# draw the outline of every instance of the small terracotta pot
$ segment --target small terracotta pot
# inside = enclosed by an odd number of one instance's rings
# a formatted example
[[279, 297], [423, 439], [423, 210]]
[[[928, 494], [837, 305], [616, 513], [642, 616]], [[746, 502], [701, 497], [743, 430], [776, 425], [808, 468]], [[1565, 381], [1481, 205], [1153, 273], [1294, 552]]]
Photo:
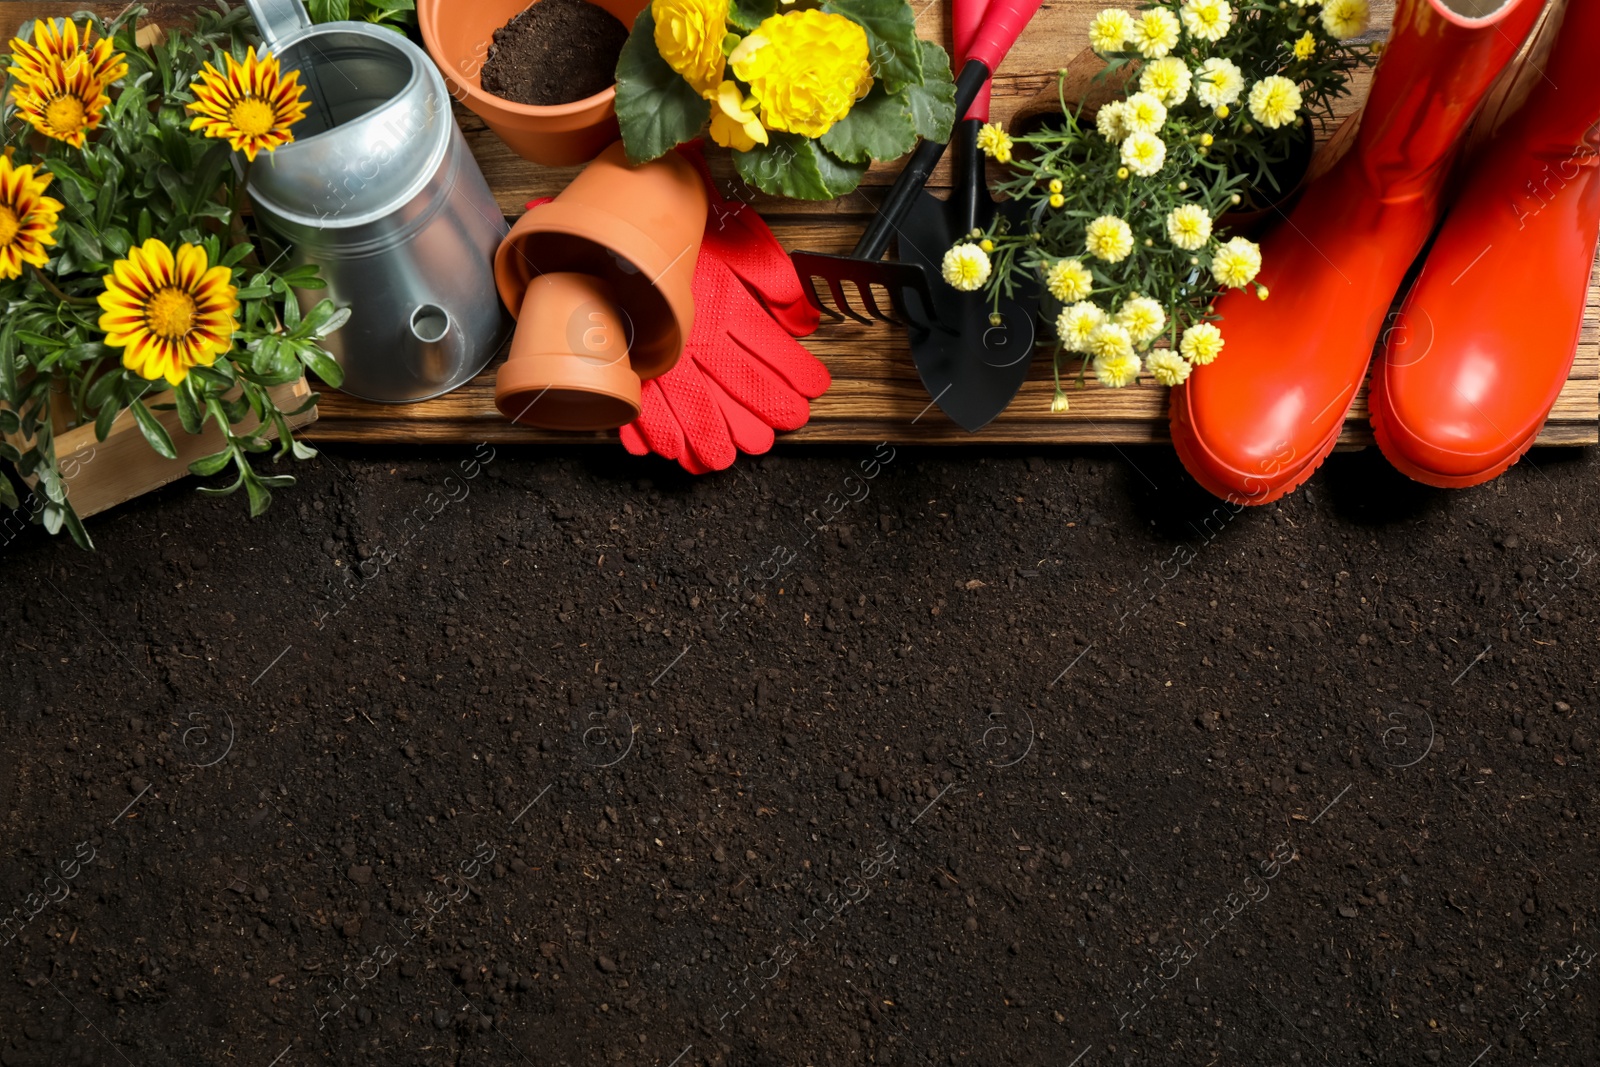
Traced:
[[[484, 91], [480, 77], [493, 42], [494, 33], [530, 5], [524, 0], [417, 0], [418, 21], [427, 50], [449, 84], [451, 95], [478, 116], [519, 155], [541, 165], [566, 166], [587, 162], [620, 136], [614, 109], [615, 86], [573, 103], [550, 106], [522, 105]], [[648, 0], [591, 0], [631, 28]]]
[[638, 416], [640, 383], [674, 367], [693, 326], [692, 281], [707, 213], [707, 193], [695, 169], [675, 152], [638, 167], [627, 164], [620, 141], [615, 143], [590, 164], [554, 201], [532, 209], [519, 220], [496, 253], [495, 276], [502, 303], [518, 318], [517, 332], [496, 384], [496, 407], [512, 421], [558, 430], [599, 430], [620, 427]]

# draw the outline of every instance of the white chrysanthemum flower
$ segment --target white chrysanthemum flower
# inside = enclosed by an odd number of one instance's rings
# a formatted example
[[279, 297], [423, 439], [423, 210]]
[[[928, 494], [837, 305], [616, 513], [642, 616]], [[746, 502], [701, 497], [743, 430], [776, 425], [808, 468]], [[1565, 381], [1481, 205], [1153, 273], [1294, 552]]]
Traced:
[[1213, 43], [1226, 35], [1232, 24], [1233, 16], [1231, 7], [1227, 0], [1185, 0], [1181, 9], [1180, 16], [1185, 28], [1191, 36]]
[[1175, 56], [1169, 56], [1146, 64], [1140, 74], [1140, 90], [1156, 98], [1168, 107], [1177, 107], [1187, 100], [1192, 85], [1192, 73], [1182, 59]]
[[1217, 282], [1222, 285], [1237, 288], [1245, 287], [1256, 278], [1262, 263], [1259, 246], [1245, 238], [1235, 236], [1222, 245], [1212, 257], [1212, 272]]
[[1182, 384], [1189, 376], [1192, 370], [1192, 365], [1180, 355], [1167, 349], [1162, 349], [1150, 354], [1146, 359], [1146, 364], [1156, 381], [1163, 386], [1173, 387]]
[[1204, 246], [1210, 238], [1213, 226], [1212, 216], [1202, 207], [1194, 204], [1185, 204], [1168, 213], [1166, 224], [1169, 239], [1174, 246], [1185, 251], [1194, 251]]
[[1120, 142], [1127, 134], [1125, 123], [1125, 104], [1121, 101], [1115, 101], [1106, 104], [1099, 108], [1096, 115], [1096, 129], [1108, 142]]
[[1371, 13], [1368, 0], [1326, 0], [1321, 13], [1322, 25], [1329, 34], [1336, 39], [1341, 40], [1360, 35], [1369, 27]]
[[1168, 55], [1179, 42], [1180, 24], [1177, 16], [1165, 8], [1157, 7], [1146, 11], [1135, 21], [1130, 40], [1144, 59], [1158, 59]]
[[1128, 12], [1120, 9], [1105, 9], [1100, 12], [1091, 23], [1089, 34], [1091, 47], [1098, 53], [1102, 54], [1119, 52], [1123, 50], [1134, 33], [1135, 23], [1133, 16]]
[[1179, 351], [1182, 356], [1194, 365], [1201, 366], [1211, 363], [1220, 355], [1225, 343], [1219, 327], [1207, 322], [1191, 326], [1184, 333], [1180, 342]]
[[1095, 329], [1108, 320], [1105, 311], [1090, 302], [1081, 301], [1063, 309], [1057, 316], [1056, 327], [1058, 338], [1065, 349], [1072, 352], [1087, 352], [1089, 338]]
[[1129, 134], [1135, 132], [1154, 134], [1161, 129], [1167, 118], [1167, 108], [1156, 95], [1148, 92], [1138, 92], [1129, 96], [1123, 103], [1122, 118], [1122, 125]]
[[1230, 105], [1238, 100], [1244, 89], [1244, 79], [1242, 70], [1230, 60], [1223, 58], [1211, 58], [1204, 61], [1195, 76], [1195, 94], [1200, 103], [1209, 108]]
[[945, 253], [941, 265], [941, 274], [946, 282], [960, 291], [975, 291], [983, 287], [990, 277], [992, 266], [989, 256], [978, 245], [964, 242], [954, 246]]
[[1302, 95], [1298, 86], [1289, 79], [1279, 75], [1272, 75], [1260, 80], [1251, 87], [1248, 104], [1252, 117], [1264, 127], [1276, 129], [1293, 122], [1302, 103]]
[[1134, 296], [1124, 301], [1118, 310], [1115, 321], [1126, 329], [1135, 345], [1143, 349], [1160, 336], [1166, 325], [1167, 315], [1160, 303], [1148, 297]]
[[1046, 273], [1046, 285], [1051, 296], [1065, 304], [1070, 304], [1083, 300], [1090, 294], [1093, 284], [1093, 276], [1078, 259], [1060, 259], [1051, 264]]
[[1138, 176], [1149, 177], [1160, 171], [1166, 160], [1167, 149], [1164, 141], [1150, 133], [1134, 132], [1125, 139], [1121, 148], [1120, 156], [1122, 163]]
[[1123, 219], [1110, 215], [1098, 217], [1086, 226], [1086, 249], [1094, 257], [1110, 263], [1120, 262], [1130, 254], [1134, 245], [1131, 227]]

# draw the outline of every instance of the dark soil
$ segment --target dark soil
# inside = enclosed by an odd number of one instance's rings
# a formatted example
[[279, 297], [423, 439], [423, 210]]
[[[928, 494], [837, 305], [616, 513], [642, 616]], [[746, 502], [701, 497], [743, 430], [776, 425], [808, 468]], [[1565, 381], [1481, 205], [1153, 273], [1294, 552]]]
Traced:
[[615, 67], [629, 29], [606, 10], [585, 0], [538, 0], [496, 32], [480, 79], [483, 90], [520, 104], [548, 106], [570, 103], [598, 93], [615, 83]]
[[0, 915], [19, 908], [0, 948], [0, 1064], [924, 1065], [1593, 1064], [1600, 1061], [1600, 890], [1596, 883], [1600, 454], [1535, 453], [1492, 486], [1448, 494], [1404, 482], [1373, 452], [1340, 455], [1282, 504], [1237, 515], [1193, 488], [1167, 450], [986, 454], [861, 448], [774, 456], [701, 481], [609, 451], [330, 452], [261, 520], [177, 486], [90, 522], [98, 554], [28, 532], [0, 548], [4, 720], [0, 737]]

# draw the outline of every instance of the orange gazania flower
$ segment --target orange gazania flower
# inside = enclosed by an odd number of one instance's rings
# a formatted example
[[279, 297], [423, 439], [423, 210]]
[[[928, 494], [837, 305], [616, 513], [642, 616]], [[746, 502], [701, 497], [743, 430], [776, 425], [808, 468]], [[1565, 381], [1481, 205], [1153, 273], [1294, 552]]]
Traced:
[[219, 355], [231, 350], [239, 305], [230, 267], [209, 267], [207, 254], [201, 246], [182, 244], [175, 253], [161, 240], [150, 239], [113, 265], [113, 273], [104, 277], [105, 291], [98, 299], [104, 312], [99, 321], [109, 346], [124, 348], [123, 365], [149, 381], [164, 378], [172, 385], [180, 384], [193, 366], [211, 366]]
[[259, 54], [252, 47], [242, 65], [229, 53], [225, 58], [227, 70], [224, 75], [208, 62], [197, 80], [189, 86], [197, 99], [186, 108], [197, 113], [190, 129], [203, 131], [206, 137], [227, 139], [234, 150], [243, 151], [251, 162], [262, 149], [271, 152], [294, 139], [290, 128], [309, 110], [296, 71], [282, 77], [278, 59], [264, 51]]
[[105, 89], [129, 70], [124, 55], [114, 51], [110, 38], [95, 39], [90, 25], [80, 29], [69, 20], [58, 26], [54, 21], [36, 20], [32, 43], [17, 37], [10, 42], [12, 64], [8, 72], [17, 82], [12, 96], [20, 115], [42, 134], [82, 148], [87, 134], [98, 128], [109, 100]]
[[38, 172], [30, 165], [14, 167], [10, 155], [0, 156], [0, 279], [16, 279], [25, 263], [42, 268], [49, 261], [45, 247], [55, 245], [54, 233], [62, 203], [43, 195], [51, 180], [51, 174]]

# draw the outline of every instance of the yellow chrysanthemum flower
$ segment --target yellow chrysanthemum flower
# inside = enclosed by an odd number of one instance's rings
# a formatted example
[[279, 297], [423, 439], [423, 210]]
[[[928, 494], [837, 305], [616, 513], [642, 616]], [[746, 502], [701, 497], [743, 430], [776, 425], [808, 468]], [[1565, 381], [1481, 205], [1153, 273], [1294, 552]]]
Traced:
[[1185, 204], [1168, 213], [1166, 227], [1170, 242], [1177, 248], [1187, 251], [1193, 251], [1201, 248], [1209, 241], [1213, 226], [1213, 219], [1203, 207], [1193, 204]]
[[1210, 108], [1224, 107], [1237, 101], [1244, 90], [1244, 79], [1242, 70], [1230, 60], [1223, 58], [1211, 58], [1204, 61], [1195, 76], [1195, 94], [1201, 104]]
[[1071, 304], [1085, 299], [1092, 292], [1093, 276], [1078, 259], [1058, 259], [1051, 264], [1046, 274], [1046, 286], [1051, 296], [1065, 304]]
[[1145, 362], [1152, 375], [1159, 384], [1170, 387], [1180, 385], [1189, 377], [1193, 366], [1181, 356], [1167, 349], [1161, 349], [1148, 355]]
[[1195, 365], [1202, 366], [1211, 363], [1220, 355], [1225, 343], [1220, 330], [1213, 323], [1198, 323], [1188, 328], [1184, 333], [1180, 342], [1179, 351], [1183, 358]]
[[1129, 12], [1119, 9], [1104, 9], [1096, 16], [1090, 25], [1089, 34], [1090, 43], [1093, 50], [1100, 54], [1115, 53], [1123, 50], [1134, 33], [1135, 25], [1133, 16]]
[[1087, 346], [1088, 352], [1098, 359], [1116, 358], [1134, 355], [1134, 344], [1131, 336], [1125, 327], [1114, 321], [1108, 320], [1096, 326], [1089, 334]]
[[1306, 31], [1303, 35], [1294, 42], [1292, 50], [1295, 58], [1302, 61], [1310, 58], [1316, 52], [1316, 41], [1314, 36], [1310, 31]]
[[994, 123], [986, 123], [981, 126], [976, 139], [976, 147], [987, 156], [1002, 164], [1008, 164], [1012, 161], [1013, 141], [1001, 125]]
[[1255, 83], [1249, 92], [1248, 105], [1252, 117], [1264, 127], [1276, 129], [1293, 122], [1302, 103], [1302, 95], [1298, 86], [1288, 78], [1278, 75], [1271, 75]]
[[817, 10], [802, 10], [768, 17], [728, 55], [735, 75], [748, 84], [767, 128], [820, 138], [871, 90], [873, 83], [868, 40], [864, 28], [845, 17]]
[[1096, 129], [1108, 142], [1120, 142], [1129, 132], [1124, 122], [1126, 109], [1124, 101], [1114, 101], [1101, 106], [1096, 113]]
[[1171, 11], [1159, 7], [1146, 10], [1135, 23], [1131, 37], [1132, 43], [1145, 59], [1157, 59], [1166, 56], [1178, 44], [1180, 32], [1179, 20]]
[[1084, 300], [1063, 309], [1058, 315], [1055, 324], [1058, 337], [1064, 349], [1073, 352], [1087, 352], [1089, 339], [1095, 329], [1107, 321], [1106, 311], [1091, 303]]
[[769, 143], [768, 133], [756, 113], [754, 100], [744, 100], [737, 84], [730, 79], [722, 83], [713, 101], [714, 105], [709, 130], [712, 140], [719, 145], [743, 152], [749, 151], [757, 144], [765, 145]]
[[1147, 297], [1133, 296], [1122, 302], [1114, 322], [1126, 329], [1133, 343], [1140, 348], [1146, 347], [1158, 337], [1166, 326], [1167, 316], [1159, 302]]
[[1335, 39], [1342, 40], [1362, 34], [1366, 31], [1370, 23], [1371, 12], [1368, 0], [1326, 0], [1321, 12], [1321, 19], [1324, 29]]
[[1133, 173], [1143, 177], [1149, 177], [1160, 171], [1166, 160], [1167, 149], [1165, 142], [1153, 134], [1140, 132], [1134, 132], [1125, 139], [1121, 148], [1120, 157], [1123, 164]]
[[727, 59], [723, 49], [723, 42], [728, 33], [729, 0], [652, 0], [651, 9], [654, 25], [654, 42], [658, 52], [671, 68], [702, 96], [708, 99], [716, 98], [723, 82]]
[[12, 96], [20, 116], [42, 135], [82, 148], [88, 134], [99, 127], [109, 100], [106, 89], [129, 70], [124, 55], [115, 51], [110, 38], [95, 39], [91, 25], [80, 28], [73, 22], [34, 21], [32, 42], [15, 38], [9, 43], [13, 62], [8, 72], [16, 83]]
[[1235, 236], [1222, 245], [1212, 257], [1212, 270], [1216, 281], [1221, 285], [1238, 288], [1242, 288], [1254, 280], [1261, 267], [1261, 256], [1259, 246], [1245, 238]]
[[1093, 355], [1093, 370], [1099, 383], [1108, 388], [1122, 388], [1135, 382], [1141, 369], [1141, 360], [1134, 351], [1124, 329], [1113, 323], [1106, 323], [1096, 328], [1090, 336], [1089, 348]]
[[1227, 0], [1185, 0], [1180, 10], [1180, 16], [1185, 28], [1191, 36], [1212, 43], [1224, 37], [1231, 27], [1233, 16], [1231, 7]]
[[1170, 56], [1147, 63], [1141, 71], [1139, 84], [1142, 91], [1154, 97], [1169, 108], [1179, 106], [1188, 99], [1192, 82], [1192, 73], [1182, 59], [1175, 56]]
[[1070, 401], [1066, 393], [1058, 389], [1052, 398], [1051, 409], [1051, 413], [1066, 413], [1070, 408]]
[[15, 279], [20, 275], [24, 264], [43, 268], [48, 262], [47, 247], [55, 245], [54, 233], [63, 204], [44, 194], [52, 179], [48, 173], [38, 172], [30, 165], [14, 167], [9, 153], [0, 157], [0, 279]]
[[1130, 254], [1134, 246], [1132, 232], [1127, 222], [1115, 216], [1100, 216], [1086, 226], [1086, 249], [1094, 257], [1110, 263], [1120, 262]]
[[981, 289], [991, 276], [992, 264], [990, 258], [979, 246], [969, 243], [961, 243], [952, 247], [944, 254], [941, 264], [941, 275], [947, 283], [958, 290], [968, 292]]
[[103, 310], [98, 326], [106, 332], [105, 344], [124, 349], [123, 365], [149, 381], [163, 378], [172, 385], [180, 384], [194, 366], [211, 366], [218, 356], [231, 350], [239, 305], [230, 267], [210, 267], [205, 249], [197, 245], [182, 244], [175, 253], [163, 241], [152, 239], [131, 250], [127, 258], [117, 261], [103, 280], [106, 288], [97, 301]]
[[1124, 101], [1121, 116], [1121, 122], [1124, 129], [1130, 133], [1136, 132], [1153, 134], [1161, 129], [1167, 118], [1167, 108], [1156, 95], [1148, 92], [1138, 92], [1131, 95]]
[[267, 52], [251, 49], [242, 65], [230, 54], [225, 55], [226, 74], [207, 63], [190, 88], [197, 100], [186, 107], [197, 114], [189, 128], [203, 132], [207, 138], [226, 139], [235, 151], [242, 151], [251, 162], [263, 149], [269, 153], [294, 140], [291, 128], [309, 109], [297, 71], [282, 76], [278, 59]]

